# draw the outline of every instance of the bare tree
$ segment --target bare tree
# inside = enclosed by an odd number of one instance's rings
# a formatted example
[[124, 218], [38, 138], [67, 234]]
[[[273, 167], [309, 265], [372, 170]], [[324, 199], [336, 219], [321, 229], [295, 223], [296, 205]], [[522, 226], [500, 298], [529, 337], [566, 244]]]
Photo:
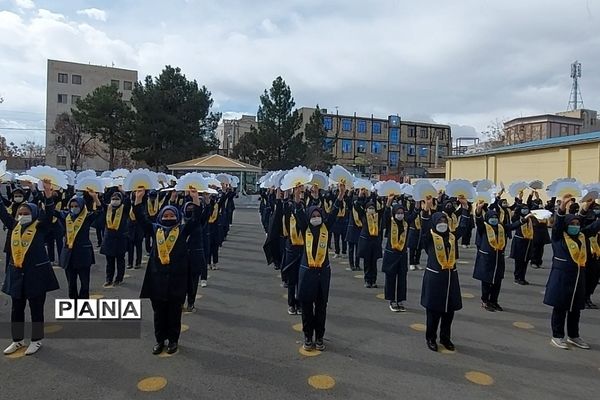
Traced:
[[58, 115], [52, 133], [55, 135], [57, 148], [65, 151], [68, 157], [69, 168], [75, 172], [80, 168], [85, 157], [91, 156], [95, 153], [92, 142], [93, 138], [85, 134], [81, 127], [73, 117], [68, 113], [63, 113]]

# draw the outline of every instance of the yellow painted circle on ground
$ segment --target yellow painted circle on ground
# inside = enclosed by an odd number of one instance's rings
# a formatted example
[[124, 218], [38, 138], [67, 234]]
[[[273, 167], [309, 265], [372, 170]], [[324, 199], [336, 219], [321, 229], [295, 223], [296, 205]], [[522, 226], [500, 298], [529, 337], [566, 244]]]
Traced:
[[25, 352], [27, 348], [27, 346], [25, 346], [19, 349], [15, 352], [9, 355], [5, 355], [5, 357], [11, 359], [15, 359], [20, 358], [25, 356]]
[[426, 330], [426, 326], [423, 324], [419, 323], [415, 323], [410, 325], [410, 328], [416, 331], [423, 332], [427, 331]]
[[354, 278], [360, 279], [364, 279], [364, 275], [360, 274], [359, 275], [355, 275]]
[[183, 324], [181, 324], [181, 332], [185, 332], [185, 331], [189, 330], [189, 325]]
[[44, 328], [44, 333], [47, 334], [52, 334], [60, 331], [64, 328], [61, 325], [57, 324], [49, 324], [51, 325], [46, 325]]
[[314, 375], [308, 378], [308, 384], [316, 389], [323, 390], [327, 390], [332, 389], [335, 385], [335, 380], [331, 376], [327, 375]]
[[466, 373], [465, 374], [465, 378], [471, 382], [480, 385], [488, 386], [493, 384], [494, 383], [494, 379], [489, 375], [481, 372], [475, 371], [470, 371]]
[[472, 294], [467, 292], [463, 292], [461, 295], [463, 299], [464, 298], [470, 299], [476, 297]]
[[518, 322], [514, 322], [513, 325], [514, 326], [521, 329], [532, 329], [536, 328], [531, 324], [526, 322], [516, 321]]
[[288, 294], [284, 294], [283, 297], [284, 299], [288, 299]]
[[342, 261], [342, 262], [339, 263], [343, 265], [347, 265], [350, 263], [346, 261]]
[[132, 276], [129, 274], [124, 274], [123, 278], [129, 278]]
[[158, 357], [163, 358], [169, 358], [175, 355], [179, 352], [179, 348], [175, 353], [171, 354], [169, 354], [165, 351], [164, 351], [158, 355]]
[[301, 346], [299, 349], [299, 353], [304, 356], [311, 357], [317, 356], [321, 354], [321, 351], [316, 350], [316, 349], [311, 351], [307, 351]]
[[140, 391], [147, 392], [152, 392], [161, 390], [167, 385], [167, 381], [164, 377], [158, 376], [153, 376], [155, 377], [150, 377], [143, 379], [138, 382], [137, 387]]
[[452, 351], [447, 349], [442, 346], [439, 348], [439, 352], [445, 354], [455, 354], [456, 352], [457, 351]]
[[95, 294], [90, 294], [89, 298], [92, 299], [101, 299], [105, 297], [103, 294], [97, 293], [93, 293]]
[[376, 298], [380, 299], [385, 300], [385, 294], [383, 293], [379, 293], [381, 294], [377, 294], [376, 297]]
[[298, 331], [296, 332], [301, 332], [303, 331], [303, 327], [302, 323], [297, 323], [292, 326], [293, 330]]

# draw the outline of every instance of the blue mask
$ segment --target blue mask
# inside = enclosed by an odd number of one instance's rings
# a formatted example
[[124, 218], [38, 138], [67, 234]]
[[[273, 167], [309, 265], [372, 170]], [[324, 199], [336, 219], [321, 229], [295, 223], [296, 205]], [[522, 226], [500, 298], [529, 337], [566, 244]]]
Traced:
[[600, 209], [594, 209], [593, 211], [596, 216], [600, 215]]
[[81, 212], [81, 208], [79, 207], [71, 207], [70, 210], [71, 215], [73, 216], [77, 216]]
[[524, 215], [528, 215], [529, 213], [529, 209], [525, 208], [521, 209], [521, 214]]
[[489, 218], [488, 223], [493, 226], [497, 226], [499, 222], [498, 218]]
[[580, 232], [580, 226], [578, 225], [569, 225], [567, 228], [567, 234], [573, 236], [578, 235]]

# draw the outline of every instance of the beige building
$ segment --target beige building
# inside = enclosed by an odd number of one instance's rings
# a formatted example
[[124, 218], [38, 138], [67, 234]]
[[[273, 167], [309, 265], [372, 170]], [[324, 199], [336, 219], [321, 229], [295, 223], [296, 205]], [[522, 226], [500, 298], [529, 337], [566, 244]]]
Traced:
[[569, 177], [575, 178], [584, 183], [591, 183], [600, 182], [600, 131], [583, 134], [535, 141], [502, 147], [483, 152], [453, 157], [446, 161], [446, 179], [465, 179], [472, 181], [483, 179], [490, 179], [498, 185], [503, 182], [507, 189], [510, 183], [517, 181], [530, 181], [536, 179], [540, 179], [547, 185], [557, 178]]
[[257, 128], [256, 116], [250, 115], [243, 115], [238, 119], [224, 119], [220, 121], [216, 129], [215, 134], [216, 137], [219, 141], [219, 152], [226, 156], [230, 156], [234, 146], [238, 143], [240, 138], [250, 131], [252, 127]]
[[535, 140], [540, 140], [597, 131], [600, 127], [597, 118], [597, 112], [592, 110], [582, 109], [578, 110], [549, 114], [522, 117], [513, 119], [504, 123], [505, 144], [514, 144], [523, 143]]
[[[137, 71], [118, 68], [53, 60], [48, 60], [47, 69], [47, 93], [46, 116], [46, 164], [66, 170], [68, 163], [67, 154], [56, 147], [56, 140], [52, 132], [57, 116], [64, 112], [69, 112], [78, 99], [82, 98], [91, 93], [98, 87], [111, 84], [117, 87], [123, 95], [123, 101], [130, 102], [133, 85], [138, 79]], [[100, 143], [94, 143], [94, 147], [99, 156], [89, 157], [84, 160], [81, 169], [94, 169], [100, 171], [108, 169], [108, 158], [105, 153], [104, 146]]]
[[[372, 116], [343, 115], [330, 113], [325, 109], [321, 109], [323, 116], [323, 123], [328, 135], [327, 144], [337, 159], [337, 163], [348, 168], [362, 173], [394, 177], [402, 175], [418, 176], [420, 177], [438, 173], [444, 166], [444, 161], [451, 151], [451, 128], [446, 125], [407, 121], [402, 120], [399, 116], [392, 115], [386, 118], [376, 118]], [[298, 110], [302, 117], [302, 131], [316, 109], [304, 107]]]

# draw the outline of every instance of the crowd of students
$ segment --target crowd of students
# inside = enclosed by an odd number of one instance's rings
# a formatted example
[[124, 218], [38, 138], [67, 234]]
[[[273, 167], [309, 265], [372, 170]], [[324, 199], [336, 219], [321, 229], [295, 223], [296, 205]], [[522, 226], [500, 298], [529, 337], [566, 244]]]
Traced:
[[[469, 202], [464, 197], [450, 198], [441, 190], [437, 197], [429, 196], [423, 201], [415, 201], [411, 195], [379, 196], [376, 190], [350, 189], [341, 184], [325, 188], [314, 186], [283, 191], [275, 187], [261, 189], [260, 197], [260, 218], [267, 237], [263, 248], [268, 262], [281, 272], [282, 283], [288, 290], [288, 313], [302, 315], [305, 350], [324, 350], [324, 336], [331, 271], [328, 252], [333, 252], [333, 258], [348, 258], [349, 271], [363, 270], [365, 288], [378, 288], [378, 259], [383, 258], [380, 269], [384, 274], [384, 295], [392, 312], [406, 312], [408, 270], [424, 270], [420, 302], [426, 310], [426, 344], [429, 349], [437, 351], [438, 328], [440, 343], [448, 350], [456, 349], [451, 339], [451, 327], [455, 312], [462, 308], [459, 278], [456, 266], [460, 248], [470, 248], [473, 233], [476, 252], [473, 278], [481, 282], [481, 309], [491, 312], [504, 311], [499, 301], [505, 270], [505, 252], [510, 240], [510, 256], [514, 261], [514, 284], [529, 285], [526, 279], [527, 267], [541, 268], [545, 245], [551, 244], [553, 253], [551, 269], [543, 302], [553, 308], [551, 319], [552, 335], [551, 344], [564, 349], [571, 345], [585, 349], [590, 347], [579, 336], [580, 309], [598, 309], [591, 299], [600, 276], [600, 205], [592, 199], [579, 204], [569, 195], [543, 203], [537, 190], [531, 190], [526, 200], [522, 191], [509, 204], [502, 189], [492, 201]], [[551, 218], [536, 218], [538, 209], [547, 209]], [[427, 256], [425, 268], [420, 266], [423, 251]], [[566, 320], [567, 336], [564, 330]]]
[[11, 319], [12, 343], [3, 351], [7, 356], [24, 347], [25, 308], [28, 301], [31, 313], [32, 337], [25, 354], [32, 355], [40, 349], [44, 335], [44, 305], [47, 292], [58, 290], [59, 286], [53, 266], [63, 267], [68, 285], [68, 296], [72, 299], [89, 299], [91, 266], [98, 263], [89, 231], [95, 228], [97, 244], [106, 260], [105, 288], [122, 285], [126, 269], [140, 268], [144, 249], [149, 257], [140, 297], [150, 299], [153, 307], [156, 344], [151, 351], [159, 355], [164, 349], [171, 354], [178, 350], [182, 308], [193, 313], [198, 286], [205, 287], [207, 283], [207, 269], [218, 269], [219, 249], [226, 238], [233, 219], [236, 191], [229, 184], [223, 184], [214, 195], [200, 194], [195, 190], [177, 191], [171, 186], [158, 191], [141, 189], [125, 193], [119, 186], [108, 187], [102, 194], [90, 191], [76, 191], [72, 185], [65, 190], [58, 189], [48, 181], [43, 181], [43, 191], [31, 184], [19, 186], [13, 183], [6, 186], [6, 196], [1, 194], [0, 218], [6, 230], [5, 257], [5, 277], [2, 290], [11, 297]]

